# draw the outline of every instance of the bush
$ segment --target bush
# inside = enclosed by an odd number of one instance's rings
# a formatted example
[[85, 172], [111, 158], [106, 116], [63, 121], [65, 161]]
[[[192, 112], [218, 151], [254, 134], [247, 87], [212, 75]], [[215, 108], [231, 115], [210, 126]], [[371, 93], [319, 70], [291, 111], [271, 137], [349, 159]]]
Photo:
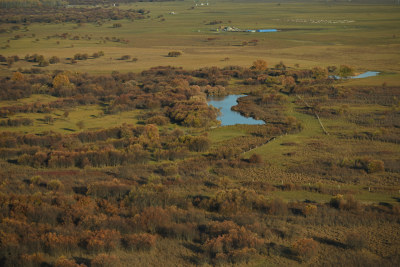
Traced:
[[304, 207], [303, 212], [303, 213], [306, 217], [307, 216], [313, 215], [317, 213], [317, 206], [312, 204], [308, 204]]
[[125, 55], [121, 57], [121, 60], [127, 60], [131, 59], [131, 56], [129, 55]]
[[177, 57], [182, 55], [182, 53], [178, 51], [172, 51], [168, 53], [168, 57]]
[[341, 65], [337, 71], [337, 75], [343, 78], [346, 78], [354, 75], [354, 71], [353, 67], [346, 65]]
[[45, 67], [49, 65], [49, 61], [45, 60], [41, 60], [38, 65], [38, 66], [43, 67]]
[[118, 266], [119, 262], [119, 258], [113, 255], [110, 255], [102, 253], [103, 254], [98, 254], [93, 260], [92, 258], [91, 265], [93, 267], [111, 267]]
[[243, 227], [239, 227], [233, 223], [230, 223], [228, 233], [220, 235], [217, 237], [209, 239], [204, 243], [203, 248], [206, 253], [213, 259], [219, 261], [225, 261], [229, 259], [234, 262], [246, 261], [252, 256], [258, 252], [263, 246], [265, 241], [257, 236], [258, 235], [250, 231]]
[[310, 238], [302, 238], [294, 243], [292, 246], [292, 252], [302, 261], [308, 261], [318, 253], [319, 246], [317, 242]]
[[264, 162], [264, 161], [261, 155], [256, 153], [254, 153], [254, 154], [250, 156], [249, 161], [249, 163], [256, 164], [260, 164]]
[[362, 234], [354, 232], [348, 232], [345, 238], [347, 247], [353, 249], [358, 250], [364, 248], [366, 245], [366, 240], [364, 236]]
[[74, 60], [87, 60], [89, 57], [87, 53], [82, 54], [78, 53], [74, 55]]
[[254, 60], [252, 67], [251, 65], [251, 69], [258, 71], [265, 71], [267, 68], [267, 62], [265, 60], [259, 59], [255, 61]]
[[124, 247], [128, 249], [137, 250], [149, 250], [155, 246], [157, 237], [153, 235], [145, 233], [143, 234], [134, 234], [126, 235], [122, 240]]
[[369, 157], [362, 157], [364, 158], [359, 158], [355, 160], [354, 167], [360, 169], [362, 169], [369, 173], [372, 173], [384, 171], [384, 162], [380, 160], [376, 160]]
[[207, 151], [209, 149], [211, 142], [207, 137], [203, 136], [199, 136], [197, 137], [193, 137], [190, 141], [189, 145], [189, 149], [190, 151], [201, 152]]
[[330, 206], [338, 209], [342, 206], [344, 202], [343, 195], [339, 194], [335, 195], [337, 196], [332, 197], [329, 204], [330, 204]]
[[119, 247], [121, 239], [121, 236], [119, 232], [115, 230], [101, 230], [94, 232], [90, 232], [88, 233], [89, 235], [86, 239], [84, 243], [86, 243], [86, 247], [89, 251], [93, 252], [104, 251], [108, 251], [108, 252], [115, 249]]
[[339, 194], [331, 198], [330, 203], [331, 206], [338, 209], [343, 210], [353, 210], [355, 211], [360, 210], [361, 206], [359, 202], [355, 199], [353, 195], [346, 195], [345, 199], [344, 197], [343, 199], [343, 195]]
[[37, 176], [33, 176], [30, 180], [30, 183], [36, 185], [41, 185], [39, 184], [43, 183], [43, 178], [39, 175], [35, 175]]
[[49, 59], [49, 63], [51, 64], [55, 64], [60, 62], [60, 60], [57, 56], [53, 56]]
[[169, 123], [169, 119], [168, 118], [164, 116], [159, 115], [157, 116], [151, 117], [146, 120], [146, 124], [155, 124], [161, 126], [165, 125]]
[[370, 173], [380, 172], [384, 171], [384, 162], [380, 160], [372, 160], [368, 163], [367, 168], [367, 172]]
[[58, 180], [54, 179], [50, 181], [47, 185], [48, 189], [50, 190], [57, 191], [62, 189], [63, 188], [63, 184]]
[[56, 261], [54, 266], [57, 267], [83, 267], [87, 265], [82, 264], [78, 264], [74, 261], [76, 260], [70, 260], [65, 257], [66, 256], [60, 256]]

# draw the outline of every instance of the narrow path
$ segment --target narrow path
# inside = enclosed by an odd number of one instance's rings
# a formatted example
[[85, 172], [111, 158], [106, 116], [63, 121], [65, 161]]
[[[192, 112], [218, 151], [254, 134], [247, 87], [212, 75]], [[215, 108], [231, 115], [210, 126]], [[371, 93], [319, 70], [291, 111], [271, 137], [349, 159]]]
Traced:
[[318, 115], [315, 110], [314, 110], [313, 109], [305, 100], [298, 95], [295, 96], [305, 104], [307, 108], [309, 108], [313, 110], [314, 112], [314, 114], [318, 121], [323, 131], [326, 135], [330, 135], [329, 134], [326, 130], [321, 121]]

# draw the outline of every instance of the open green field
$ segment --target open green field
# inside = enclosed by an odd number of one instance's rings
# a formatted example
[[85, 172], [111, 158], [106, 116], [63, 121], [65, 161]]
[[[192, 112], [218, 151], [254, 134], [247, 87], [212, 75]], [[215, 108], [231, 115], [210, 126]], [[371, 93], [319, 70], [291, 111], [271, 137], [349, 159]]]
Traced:
[[[80, 106], [73, 109], [61, 110], [55, 110], [48, 114], [33, 113], [23, 114], [17, 114], [13, 116], [10, 116], [10, 119], [25, 118], [31, 119], [35, 122], [31, 126], [11, 127], [0, 127], [0, 131], [7, 131], [29, 133], [41, 133], [49, 131], [68, 134], [66, 133], [78, 132], [82, 130], [94, 130], [103, 129], [105, 125], [108, 127], [112, 127], [122, 125], [123, 123], [134, 124], [138, 122], [137, 116], [141, 113], [137, 110], [133, 111], [122, 112], [118, 114], [110, 114], [104, 115], [103, 109], [95, 104], [90, 106]], [[45, 118], [47, 116], [51, 116], [54, 120], [51, 122], [47, 122]], [[69, 114], [68, 117], [63, 117], [66, 110]], [[81, 123], [81, 127], [78, 127], [78, 123]]]
[[[211, 3], [210, 6], [199, 6], [192, 9], [193, 1], [176, 1], [178, 2], [136, 3], [120, 7], [150, 10], [149, 18], [133, 21], [121, 20], [122, 28], [112, 28], [114, 21], [106, 22], [100, 26], [90, 23], [79, 26], [71, 23], [59, 24], [32, 24], [27, 26], [27, 30], [20, 30], [0, 34], [0, 54], [7, 56], [18, 54], [21, 58], [27, 54], [42, 53], [45, 57], [59, 56], [62, 62], [45, 68], [97, 73], [107, 73], [114, 70], [123, 72], [144, 70], [157, 65], [171, 65], [191, 69], [207, 66], [218, 66], [235, 65], [248, 66], [256, 59], [265, 59], [271, 66], [282, 61], [289, 66], [309, 67], [348, 64], [356, 67], [357, 71], [373, 70], [386, 72], [382, 77], [374, 79], [379, 83], [387, 79], [389, 84], [398, 84], [399, 79], [400, 43], [399, 17], [400, 7], [389, 5], [365, 5], [346, 3], [335, 4], [315, 3], [283, 3], [279, 5], [275, 3], [239, 2], [220, 1]], [[276, 28], [282, 31], [272, 33], [217, 32], [218, 26], [232, 26], [242, 29]], [[106, 52], [104, 57], [71, 64], [65, 59], [73, 57], [77, 53], [86, 53], [90, 55], [100, 50]], [[1, 73], [5, 74], [20, 67], [26, 68], [28, 64], [21, 62], [13, 65], [11, 69], [2, 66]], [[69, 32], [73, 36], [79, 36], [80, 40], [61, 39], [50, 36]], [[138, 58], [137, 62], [117, 60], [125, 54]], [[183, 55], [176, 58], [165, 57], [169, 51], [181, 51]], [[129, 40], [129, 43], [105, 41], [105, 37]], [[242, 43], [258, 40], [256, 45]], [[208, 25], [213, 21], [222, 22], [215, 25]], [[14, 41], [14, 35], [22, 37]], [[2, 25], [3, 29], [12, 25]], [[81, 38], [89, 35], [90, 39]]]

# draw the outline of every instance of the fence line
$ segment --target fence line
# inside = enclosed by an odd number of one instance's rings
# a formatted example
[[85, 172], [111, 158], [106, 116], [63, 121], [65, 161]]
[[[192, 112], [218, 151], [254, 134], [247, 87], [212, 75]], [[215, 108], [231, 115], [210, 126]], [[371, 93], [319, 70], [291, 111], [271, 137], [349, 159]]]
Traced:
[[302, 98], [298, 95], [295, 96], [302, 101], [306, 106], [308, 108], [312, 109], [314, 113], [314, 114], [318, 121], [324, 133], [324, 134], [329, 135], [329, 134], [326, 130], [321, 121], [317, 113], [314, 108], [313, 108]]

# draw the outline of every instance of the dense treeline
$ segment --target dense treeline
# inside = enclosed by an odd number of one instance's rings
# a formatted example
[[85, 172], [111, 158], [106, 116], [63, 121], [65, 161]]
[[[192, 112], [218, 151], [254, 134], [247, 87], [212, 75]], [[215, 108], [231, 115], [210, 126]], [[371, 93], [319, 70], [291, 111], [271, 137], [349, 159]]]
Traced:
[[0, 0], [0, 7], [3, 8], [22, 8], [43, 7], [49, 7], [64, 6], [66, 2], [61, 0]]
[[143, 2], [155, 2], [176, 1], [174, 0], [111, 0], [65, 0], [67, 1], [59, 0], [0, 0], [0, 8], [27, 8], [38, 7], [42, 8], [51, 7], [62, 7], [68, 4], [73, 5], [108, 5], [106, 6], [115, 5], [120, 3]]
[[96, 22], [100, 22], [104, 20], [113, 20], [130, 19], [128, 20], [144, 19], [149, 12], [143, 9], [135, 10], [132, 9], [126, 10], [115, 8], [103, 8], [99, 7], [89, 8], [61, 7], [55, 8], [51, 7], [41, 8], [32, 7], [30, 8], [13, 8], [11, 13], [9, 9], [0, 9], [0, 23], [17, 23], [15, 24], [24, 23], [54, 23], [73, 22], [77, 23]]
[[178, 1], [183, 1], [181, 0], [67, 0], [68, 3], [72, 5], [87, 5], [110, 4], [128, 3], [143, 2], [159, 2]]

